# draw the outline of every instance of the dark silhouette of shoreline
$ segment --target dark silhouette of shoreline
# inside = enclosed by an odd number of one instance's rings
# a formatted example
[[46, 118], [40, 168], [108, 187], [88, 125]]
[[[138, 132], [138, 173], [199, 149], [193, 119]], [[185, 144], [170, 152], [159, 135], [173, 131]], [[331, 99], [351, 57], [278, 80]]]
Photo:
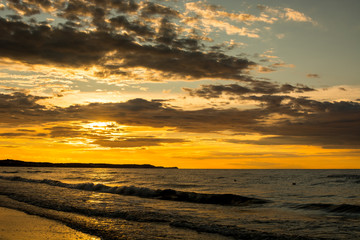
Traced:
[[3, 160], [0, 160], [0, 166], [17, 167], [54, 167], [75, 168], [131, 168], [164, 169], [179, 169], [176, 167], [169, 167], [155, 166], [148, 164], [116, 164], [94, 163], [60, 163], [38, 162], [29, 162], [17, 160], [7, 159]]

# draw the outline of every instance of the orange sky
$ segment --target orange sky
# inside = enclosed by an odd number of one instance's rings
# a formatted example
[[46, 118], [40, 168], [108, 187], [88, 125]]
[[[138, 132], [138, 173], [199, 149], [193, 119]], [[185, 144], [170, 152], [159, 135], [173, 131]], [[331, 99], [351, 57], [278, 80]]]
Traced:
[[179, 1], [68, 1], [55, 0], [47, 2], [22, 0], [18, 3], [0, 0], [0, 136], [0, 159], [13, 159], [29, 161], [100, 163], [148, 164], [186, 168], [360, 168], [360, 88], [357, 69], [358, 43], [352, 40], [360, 38], [359, 16], [353, 7], [345, 6], [333, 1], [325, 7], [318, 3], [303, 1], [208, 1], [200, 2], [183, 0]]

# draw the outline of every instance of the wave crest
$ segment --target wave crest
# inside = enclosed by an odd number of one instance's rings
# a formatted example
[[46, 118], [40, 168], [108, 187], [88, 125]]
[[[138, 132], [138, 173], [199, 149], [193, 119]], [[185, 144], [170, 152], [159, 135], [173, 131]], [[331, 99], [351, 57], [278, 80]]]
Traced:
[[11, 177], [5, 176], [0, 176], [0, 179], [3, 179], [13, 181], [18, 181], [36, 183], [47, 184], [53, 186], [75, 189], [82, 190], [99, 192], [123, 195], [136, 196], [146, 198], [186, 202], [206, 204], [213, 204], [237, 206], [256, 204], [264, 204], [270, 202], [267, 200], [248, 197], [232, 194], [215, 194], [191, 192], [179, 191], [172, 189], [152, 189], [143, 187], [129, 186], [113, 187], [102, 184], [86, 183], [72, 184], [64, 183], [60, 181], [48, 179], [44, 179], [40, 180], [23, 178], [18, 176]]

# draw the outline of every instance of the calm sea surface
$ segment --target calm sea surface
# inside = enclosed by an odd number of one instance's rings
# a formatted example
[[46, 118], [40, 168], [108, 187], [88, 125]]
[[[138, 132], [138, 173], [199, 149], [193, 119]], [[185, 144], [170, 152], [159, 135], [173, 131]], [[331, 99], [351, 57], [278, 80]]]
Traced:
[[103, 239], [353, 239], [360, 240], [360, 170], [205, 170], [171, 169], [102, 169], [70, 168], [21, 168], [1, 167], [0, 172], [0, 206], [12, 208], [60, 221], [67, 225], [84, 232], [98, 236]]

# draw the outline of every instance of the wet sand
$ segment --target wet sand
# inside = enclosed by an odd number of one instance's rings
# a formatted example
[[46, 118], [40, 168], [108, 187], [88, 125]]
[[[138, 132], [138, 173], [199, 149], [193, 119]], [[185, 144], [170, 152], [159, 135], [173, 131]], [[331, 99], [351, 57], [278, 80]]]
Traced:
[[89, 235], [75, 230], [64, 225], [56, 221], [48, 219], [33, 215], [30, 215], [23, 212], [11, 209], [0, 207], [0, 240], [31, 240], [35, 239], [38, 240], [66, 240], [70, 239], [79, 240], [99, 240], [99, 238], [94, 236]]

